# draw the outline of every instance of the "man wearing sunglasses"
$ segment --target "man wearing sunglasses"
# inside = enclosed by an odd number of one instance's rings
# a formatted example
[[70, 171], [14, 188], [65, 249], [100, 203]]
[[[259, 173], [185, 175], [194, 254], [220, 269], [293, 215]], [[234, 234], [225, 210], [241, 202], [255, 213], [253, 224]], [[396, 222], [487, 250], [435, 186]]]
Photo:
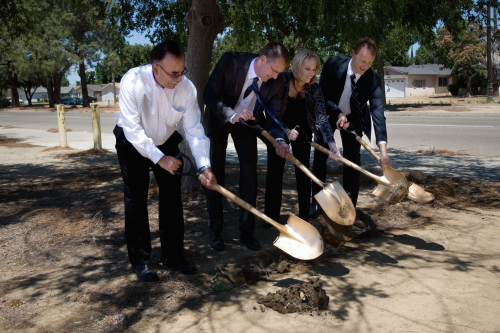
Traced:
[[[264, 118], [262, 106], [257, 101], [255, 90], [260, 94], [270, 110], [277, 114], [281, 109], [284, 92], [284, 78], [278, 75], [285, 70], [291, 60], [288, 51], [281, 43], [272, 42], [268, 44], [260, 51], [259, 55], [239, 52], [226, 52], [220, 59], [211, 74], [203, 94], [203, 99], [206, 105], [203, 121], [203, 125], [211, 144], [211, 161], [212, 169], [220, 184], [224, 185], [226, 151], [229, 133], [232, 138], [238, 154], [240, 169], [239, 196], [252, 206], [256, 207], [257, 183], [257, 135], [256, 131], [241, 124], [239, 119], [256, 121], [269, 130], [270, 134], [277, 138], [284, 136], [270, 117]], [[223, 227], [223, 214], [222, 195], [215, 191], [207, 190], [207, 203], [210, 220], [211, 237], [210, 244], [214, 250], [221, 251], [225, 249], [225, 244], [221, 235]], [[260, 244], [253, 236], [255, 224], [255, 215], [240, 207], [239, 218], [240, 242], [246, 245], [248, 249], [255, 251], [260, 249]], [[282, 154], [289, 149], [287, 144], [283, 142], [276, 152]]]
[[124, 183], [125, 219], [125, 234], [129, 259], [138, 278], [144, 281], [156, 281], [160, 278], [150, 264], [151, 246], [147, 204], [150, 181], [150, 169], [152, 169], [159, 188], [159, 231], [164, 265], [176, 269], [183, 274], [194, 274], [197, 268], [188, 262], [183, 256], [184, 223], [181, 196], [181, 176], [174, 171], [182, 171], [182, 162], [174, 157], [179, 153], [179, 143], [184, 139], [175, 129], [176, 124], [182, 121], [187, 140], [199, 169], [208, 180], [201, 183], [209, 189], [216, 180], [210, 168], [209, 151], [210, 144], [200, 122], [201, 115], [198, 104], [196, 88], [184, 75], [187, 71], [181, 47], [176, 41], [166, 41], [155, 46], [151, 53], [151, 64], [130, 69], [123, 77], [121, 81], [119, 112], [117, 116], [117, 124], [114, 130], [117, 153]]
[[[381, 157], [379, 164], [382, 169], [391, 164], [386, 151], [387, 135], [382, 96], [382, 87], [379, 75], [371, 68], [377, 52], [375, 42], [367, 37], [358, 41], [353, 50], [351, 56], [333, 56], [328, 59], [323, 68], [320, 79], [320, 86], [324, 95], [326, 109], [332, 129], [339, 128], [342, 141], [344, 157], [360, 166], [360, 145], [352, 134], [342, 130], [342, 128], [354, 131], [360, 136], [364, 134], [371, 138], [372, 119], [375, 132], [376, 142], [379, 148]], [[360, 175], [358, 171], [343, 165], [343, 187], [350, 197], [355, 207], [356, 205], [359, 191]], [[326, 180], [326, 166], [327, 156], [319, 151], [314, 151], [313, 172], [322, 181]], [[316, 217], [320, 214], [321, 209], [313, 197], [310, 216]], [[312, 187], [313, 196], [322, 189], [313, 182]], [[316, 142], [328, 148], [321, 138], [316, 138]]]

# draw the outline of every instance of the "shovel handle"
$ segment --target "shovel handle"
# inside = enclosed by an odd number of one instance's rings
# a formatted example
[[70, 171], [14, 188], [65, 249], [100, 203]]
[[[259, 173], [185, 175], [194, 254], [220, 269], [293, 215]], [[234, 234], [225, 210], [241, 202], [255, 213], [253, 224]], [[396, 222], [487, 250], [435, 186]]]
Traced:
[[[385, 182], [379, 177], [362, 168], [356, 164], [346, 159], [341, 156], [337, 157], [337, 161], [350, 167], [356, 170], [377, 181], [379, 184], [390, 187], [394, 187], [390, 184]], [[330, 151], [324, 147], [312, 141], [311, 145], [314, 149], [318, 150], [328, 155], [330, 154]]]
[[[325, 187], [325, 183], [324, 183], [315, 176], [311, 171], [289, 152], [287, 152], [287, 156], [292, 163], [300, 169], [313, 181], [318, 185], [323, 188]], [[262, 129], [261, 134], [275, 147], [279, 147], [279, 143], [266, 131]], [[328, 153], [329, 155], [329, 150]]]
[[361, 145], [378, 161], [380, 161], [380, 158], [366, 142], [358, 135], [355, 131], [349, 130], [342, 128], [345, 132], [352, 134]]
[[[235, 203], [262, 219], [276, 228], [283, 234], [287, 235], [287, 236], [296, 240], [302, 243], [304, 241], [298, 240], [295, 236], [291, 235], [285, 227], [259, 211], [248, 203], [232, 193], [223, 187], [216, 183], [212, 185], [212, 188], [226, 197]], [[208, 180], [202, 173], [198, 177], [199, 180]]]
[[378, 161], [380, 161], [380, 158], [375, 152], [361, 137], [357, 136], [356, 135], [356, 139], [373, 157]]

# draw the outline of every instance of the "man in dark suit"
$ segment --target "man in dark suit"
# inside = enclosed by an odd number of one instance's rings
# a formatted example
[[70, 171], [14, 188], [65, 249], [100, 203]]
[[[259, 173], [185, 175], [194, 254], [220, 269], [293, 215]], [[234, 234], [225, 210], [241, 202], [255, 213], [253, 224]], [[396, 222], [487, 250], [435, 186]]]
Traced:
[[[257, 101], [254, 89], [258, 90], [268, 107], [277, 114], [281, 110], [284, 91], [284, 79], [277, 75], [285, 70], [291, 60], [286, 48], [280, 43], [268, 43], [260, 52], [259, 55], [236, 52], [227, 52], [221, 57], [213, 71], [204, 90], [203, 99], [206, 106], [204, 117], [202, 122], [206, 133], [210, 140], [210, 151], [212, 171], [220, 185], [224, 186], [225, 174], [225, 164], [228, 135], [231, 134], [238, 155], [240, 168], [239, 196], [252, 206], [256, 206], [257, 182], [257, 133], [253, 130], [242, 125], [239, 120], [254, 120], [269, 129], [270, 134], [277, 138], [284, 136], [269, 117], [264, 118], [262, 106]], [[207, 205], [210, 218], [211, 239], [210, 246], [217, 251], [224, 251], [225, 245], [221, 235], [223, 227], [223, 216], [222, 195], [215, 191], [207, 190]], [[239, 218], [240, 242], [244, 243], [250, 250], [260, 250], [260, 244], [253, 236], [255, 224], [255, 215], [240, 207]], [[282, 156], [289, 148], [287, 143], [283, 142], [276, 152]]]
[[[371, 39], [363, 38], [358, 41], [352, 52], [352, 56], [333, 56], [328, 59], [323, 68], [320, 79], [320, 83], [325, 101], [327, 114], [332, 128], [355, 130], [360, 137], [365, 133], [370, 139], [372, 119], [377, 143], [380, 151], [380, 158], [379, 164], [382, 169], [386, 166], [390, 166], [390, 161], [387, 155], [387, 135], [381, 82], [378, 74], [370, 68], [376, 56], [376, 45]], [[343, 186], [356, 207], [359, 189], [360, 174], [355, 170], [344, 165], [343, 170]], [[344, 131], [340, 131], [342, 141], [344, 157], [360, 166], [360, 145], [353, 135]], [[328, 156], [318, 151], [314, 151], [313, 173], [324, 182], [326, 178], [326, 163]], [[321, 210], [317, 202], [313, 199], [310, 216], [317, 217]], [[319, 186], [313, 183], [312, 188], [313, 195], [320, 191]], [[320, 136], [316, 141], [328, 148]]]

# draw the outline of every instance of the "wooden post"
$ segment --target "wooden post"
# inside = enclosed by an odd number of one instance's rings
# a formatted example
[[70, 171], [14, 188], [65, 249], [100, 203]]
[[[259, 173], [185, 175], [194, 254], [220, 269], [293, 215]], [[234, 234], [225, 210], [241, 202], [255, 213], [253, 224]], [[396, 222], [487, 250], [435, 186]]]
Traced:
[[99, 105], [97, 103], [93, 103], [91, 104], [92, 116], [92, 126], [93, 130], [94, 148], [96, 150], [102, 150], [101, 132], [100, 117]]
[[58, 103], [57, 108], [58, 126], [59, 130], [60, 146], [62, 148], [68, 148], [67, 141], [66, 127], [65, 118], [64, 105]]

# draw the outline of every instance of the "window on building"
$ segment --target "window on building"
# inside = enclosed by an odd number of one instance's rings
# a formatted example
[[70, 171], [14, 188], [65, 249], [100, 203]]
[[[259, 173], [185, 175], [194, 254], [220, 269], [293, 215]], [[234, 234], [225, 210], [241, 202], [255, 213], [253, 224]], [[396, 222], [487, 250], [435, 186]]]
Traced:
[[423, 87], [423, 80], [414, 80], [414, 87]]
[[448, 78], [446, 77], [439, 77], [438, 82], [439, 80], [438, 85], [440, 87], [447, 87], [448, 85]]

